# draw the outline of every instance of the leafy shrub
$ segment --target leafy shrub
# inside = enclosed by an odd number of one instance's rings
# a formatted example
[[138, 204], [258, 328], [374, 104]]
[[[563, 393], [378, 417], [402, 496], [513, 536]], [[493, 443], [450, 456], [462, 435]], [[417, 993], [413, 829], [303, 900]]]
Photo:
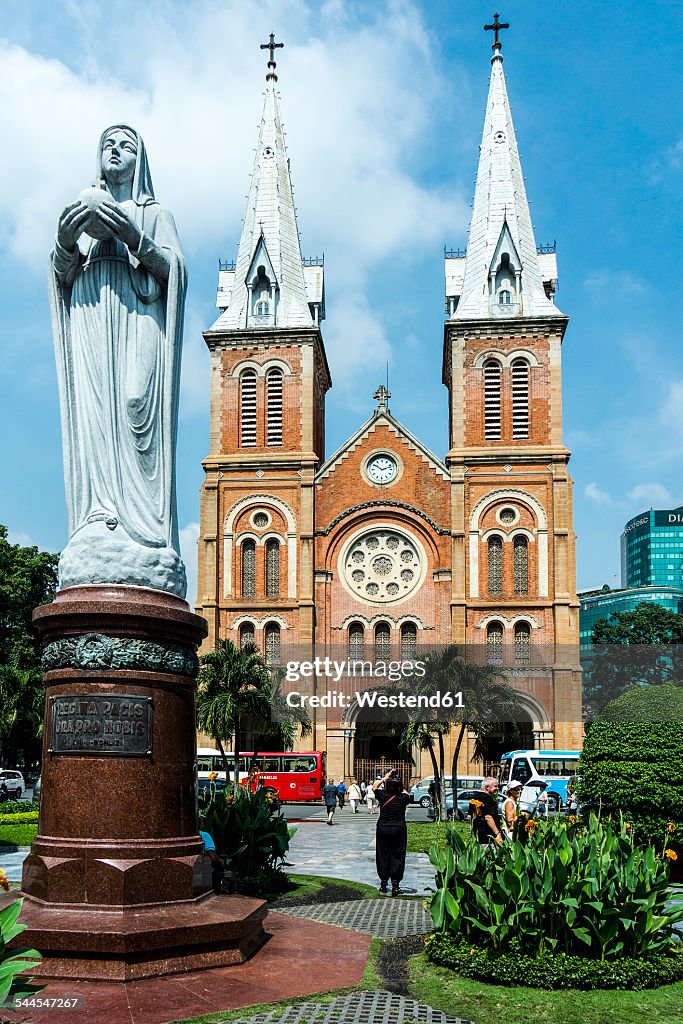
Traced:
[[621, 957], [616, 960], [608, 961], [548, 952], [536, 957], [521, 953], [512, 944], [510, 952], [501, 953], [485, 948], [472, 946], [471, 942], [441, 933], [433, 933], [427, 938], [426, 951], [429, 959], [466, 977], [503, 985], [522, 985], [534, 988], [557, 989], [618, 989], [640, 991], [683, 980], [683, 955], [677, 952], [637, 958]]
[[22, 814], [32, 812], [38, 813], [40, 809], [40, 801], [35, 801], [31, 802], [25, 801], [5, 801], [0, 803], [0, 815], [11, 815]]
[[45, 986], [37, 986], [20, 973], [27, 969], [34, 969], [42, 958], [40, 953], [33, 949], [8, 949], [7, 944], [26, 929], [26, 925], [17, 923], [24, 901], [20, 899], [10, 904], [0, 911], [0, 1006], [11, 1005], [15, 999], [33, 995], [42, 990]]
[[570, 819], [521, 823], [514, 838], [497, 846], [479, 844], [473, 836], [464, 837], [454, 829], [447, 829], [445, 850], [433, 844], [429, 856], [436, 870], [437, 889], [429, 903], [436, 930], [469, 940], [474, 946], [486, 942], [502, 953], [514, 947], [533, 958], [549, 951], [606, 960], [655, 954], [671, 947], [675, 924], [683, 918], [683, 908], [666, 909], [669, 870], [667, 855], [658, 859], [652, 846], [644, 849], [635, 844], [627, 823], [616, 827], [591, 815], [587, 827]]
[[232, 871], [239, 888], [243, 881], [258, 879], [259, 885], [266, 886], [268, 875], [286, 855], [290, 840], [296, 831], [289, 829], [284, 815], [274, 811], [271, 799], [261, 788], [252, 793], [244, 787], [235, 796], [216, 794], [204, 808], [202, 827], [212, 836], [218, 855], [223, 859], [226, 869]]
[[240, 876], [239, 881], [239, 891], [243, 894], [257, 896], [273, 896], [285, 892], [290, 888], [291, 884], [285, 871], [278, 867], [266, 867], [253, 876]]
[[38, 812], [28, 811], [28, 812], [9, 814], [0, 813], [0, 826], [7, 825], [16, 825], [32, 823], [37, 823], [39, 819], [39, 815]]
[[633, 824], [638, 840], [662, 847], [665, 839], [679, 843], [683, 842], [683, 687], [672, 683], [661, 685], [633, 687], [606, 707], [599, 718], [590, 727], [578, 768], [579, 783], [577, 788], [581, 807], [604, 816], [622, 816]]

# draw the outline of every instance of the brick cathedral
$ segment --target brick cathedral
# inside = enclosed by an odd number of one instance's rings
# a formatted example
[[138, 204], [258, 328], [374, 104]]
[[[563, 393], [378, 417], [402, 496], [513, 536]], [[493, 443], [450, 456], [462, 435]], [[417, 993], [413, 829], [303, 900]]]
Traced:
[[[487, 660], [505, 664], [509, 682], [523, 692], [528, 720], [520, 724], [517, 746], [574, 749], [581, 745], [581, 695], [570, 453], [563, 443], [561, 345], [569, 318], [555, 306], [556, 254], [535, 241], [506, 87], [497, 31], [467, 250], [446, 254], [442, 380], [449, 393], [449, 451], [434, 454], [393, 416], [386, 387], [376, 390], [371, 415], [332, 456], [325, 451], [325, 400], [332, 383], [321, 326], [325, 316], [324, 269], [320, 261], [302, 258], [271, 48], [263, 113], [237, 261], [220, 267], [217, 302], [221, 314], [204, 336], [211, 354], [210, 449], [201, 493], [198, 610], [209, 622], [208, 651], [217, 638], [256, 642], [275, 665], [286, 650], [343, 652], [358, 658], [410, 657], [418, 649], [447, 644], [478, 645]], [[300, 749], [325, 749], [331, 775], [367, 775], [373, 762], [396, 757], [396, 741], [353, 707], [341, 711], [316, 710], [314, 736], [301, 741]], [[475, 772], [472, 736], [463, 746], [461, 772]], [[413, 777], [431, 772], [427, 755], [414, 751]]]

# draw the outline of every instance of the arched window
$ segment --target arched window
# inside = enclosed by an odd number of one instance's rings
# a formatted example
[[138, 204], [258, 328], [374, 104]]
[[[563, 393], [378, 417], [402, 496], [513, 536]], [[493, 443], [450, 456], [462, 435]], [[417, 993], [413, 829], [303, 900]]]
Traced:
[[499, 304], [504, 305], [510, 305], [512, 302], [512, 296], [510, 290], [505, 288], [498, 292], [498, 298]]
[[528, 664], [530, 660], [530, 635], [531, 633], [529, 624], [524, 622], [517, 622], [514, 628], [514, 642], [515, 662], [522, 664]]
[[404, 623], [401, 628], [401, 660], [415, 660], [417, 651], [417, 627], [412, 623]]
[[274, 666], [280, 664], [280, 650], [281, 652], [280, 638], [281, 634], [279, 624], [270, 622], [266, 625], [264, 633], [265, 645], [265, 658], [266, 664]]
[[488, 593], [492, 595], [502, 594], [502, 552], [503, 544], [502, 539], [498, 536], [491, 536], [488, 542]]
[[257, 268], [256, 278], [252, 278], [251, 284], [252, 298], [252, 308], [254, 316], [269, 316], [271, 311], [271, 282], [264, 266], [260, 264]]
[[253, 623], [244, 623], [240, 626], [239, 633], [239, 638], [240, 648], [243, 649], [248, 644], [255, 644], [255, 631]]
[[391, 633], [389, 625], [383, 622], [376, 625], [375, 632], [375, 659], [378, 661], [384, 661], [389, 660], [391, 651]]
[[267, 373], [267, 442], [269, 446], [280, 446], [283, 442], [283, 372], [279, 369], [273, 369]]
[[255, 311], [257, 316], [264, 316], [269, 315], [270, 311], [270, 302], [266, 300], [262, 300], [256, 303]]
[[240, 447], [252, 447], [256, 445], [256, 393], [257, 375], [254, 370], [245, 370], [240, 376]]
[[496, 360], [490, 359], [484, 363], [484, 407], [485, 427], [484, 432], [486, 440], [496, 440], [501, 438], [501, 366]]
[[487, 663], [493, 665], [498, 665], [502, 664], [503, 658], [503, 625], [499, 622], [495, 621], [490, 623], [487, 627], [486, 639], [487, 645]]
[[365, 640], [364, 626], [358, 622], [353, 622], [349, 627], [348, 635], [349, 653], [349, 658], [352, 659], [362, 660], [364, 658]]
[[528, 542], [526, 536], [519, 535], [514, 538], [513, 544], [514, 560], [514, 593], [518, 595], [524, 595], [528, 594]]
[[529, 435], [529, 363], [522, 358], [513, 360], [512, 367], [512, 433], [513, 439], [527, 439]]
[[280, 597], [280, 545], [278, 541], [274, 539], [269, 539], [266, 543], [265, 549], [266, 557], [266, 597], [276, 597]]
[[251, 599], [255, 598], [255, 593], [256, 573], [255, 569], [256, 555], [256, 546], [255, 541], [248, 539], [243, 542], [241, 546], [241, 592], [243, 598]]

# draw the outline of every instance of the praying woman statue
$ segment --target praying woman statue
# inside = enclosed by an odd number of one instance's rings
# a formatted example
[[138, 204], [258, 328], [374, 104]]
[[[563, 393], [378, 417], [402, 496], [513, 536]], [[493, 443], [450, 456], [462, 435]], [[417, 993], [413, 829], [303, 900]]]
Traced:
[[172, 215], [156, 202], [144, 144], [139, 134], [126, 125], [108, 128], [99, 139], [96, 186], [86, 190], [62, 212], [50, 261], [49, 286], [60, 395], [69, 540], [59, 562], [60, 588], [111, 583], [152, 588], [185, 597], [185, 571], [179, 552], [175, 488], [175, 453], [186, 274], [185, 264]]

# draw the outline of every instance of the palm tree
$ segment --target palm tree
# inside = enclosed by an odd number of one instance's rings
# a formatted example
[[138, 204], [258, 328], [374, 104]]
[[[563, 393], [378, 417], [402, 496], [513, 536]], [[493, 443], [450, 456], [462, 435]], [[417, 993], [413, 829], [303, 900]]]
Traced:
[[[451, 727], [449, 722], [423, 722], [412, 718], [403, 728], [399, 741], [399, 750], [408, 757], [412, 759], [412, 751], [414, 747], [428, 752], [431, 760], [436, 790], [436, 797], [439, 808], [441, 805], [442, 779], [444, 768], [444, 760], [443, 735], [448, 733]], [[434, 747], [434, 741], [438, 736], [440, 759], [438, 763]]]
[[221, 754], [228, 779], [229, 768], [224, 746], [229, 741], [233, 742], [234, 776], [234, 788], [239, 784], [239, 753], [241, 744], [242, 724], [246, 718], [269, 724], [265, 732], [276, 737], [285, 747], [292, 748], [298, 724], [304, 736], [311, 732], [311, 722], [306, 712], [288, 707], [280, 691], [280, 675], [269, 670], [258, 647], [252, 643], [246, 643], [240, 649], [230, 640], [218, 640], [214, 651], [202, 656], [197, 701], [197, 723], [199, 728], [213, 738]]

